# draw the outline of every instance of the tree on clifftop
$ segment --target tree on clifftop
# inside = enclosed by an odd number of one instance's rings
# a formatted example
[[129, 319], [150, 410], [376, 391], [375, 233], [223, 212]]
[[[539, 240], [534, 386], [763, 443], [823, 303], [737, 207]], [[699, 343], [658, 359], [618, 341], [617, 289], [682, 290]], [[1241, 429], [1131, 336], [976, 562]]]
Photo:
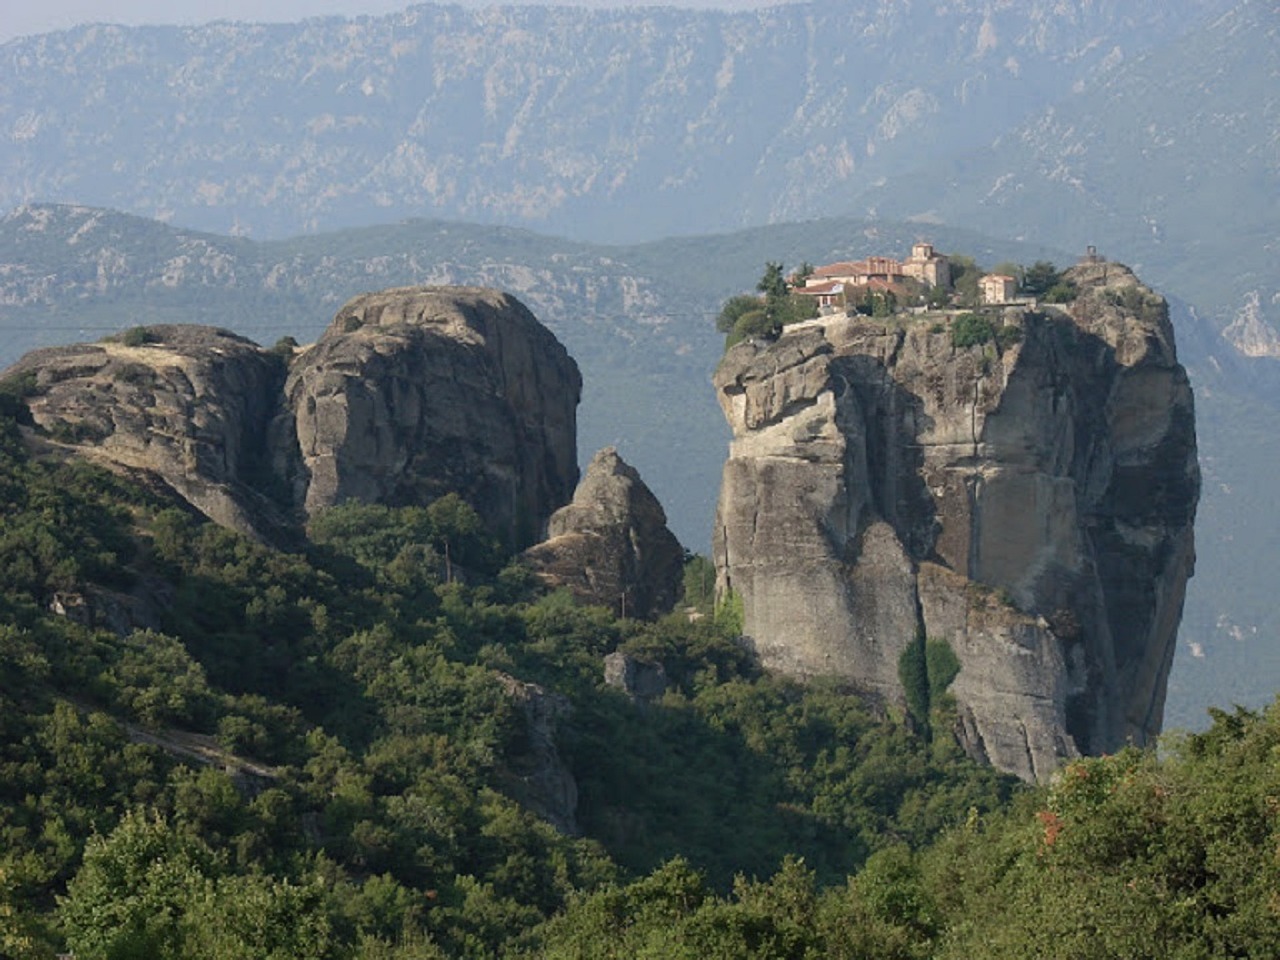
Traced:
[[769, 261], [756, 287], [762, 296], [754, 296], [747, 294], [735, 295], [726, 301], [717, 317], [717, 329], [726, 334], [726, 348], [747, 338], [757, 336], [776, 336], [784, 326], [816, 316], [816, 305], [811, 298], [796, 295], [790, 291], [782, 263]]
[[788, 295], [788, 289], [782, 264], [778, 262], [768, 261], [765, 267], [765, 271], [755, 288], [764, 295], [767, 301], [778, 300]]

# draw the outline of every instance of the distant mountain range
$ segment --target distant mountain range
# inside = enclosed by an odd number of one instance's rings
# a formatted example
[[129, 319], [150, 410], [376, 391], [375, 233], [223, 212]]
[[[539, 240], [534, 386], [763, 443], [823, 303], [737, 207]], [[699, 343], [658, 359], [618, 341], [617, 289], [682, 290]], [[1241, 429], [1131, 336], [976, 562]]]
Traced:
[[1237, 348], [1249, 355], [1280, 355], [1280, 338], [1272, 329], [1280, 320], [1280, 51], [1280, 6], [1270, 0], [1250, 0], [1175, 42], [1151, 50], [1093, 78], [1076, 93], [1033, 118], [1003, 131], [985, 149], [943, 162], [927, 177], [895, 177], [864, 195], [859, 203], [883, 216], [964, 224], [997, 236], [1050, 237], [1074, 249], [1090, 243], [1119, 252], [1139, 267], [1150, 282], [1173, 291], [1212, 317]]
[[565, 7], [414, 6], [397, 15], [266, 25], [218, 23], [202, 27], [129, 28], [93, 26], [13, 41], [0, 48], [0, 206], [49, 200], [111, 207], [199, 228], [270, 238], [418, 216], [530, 225], [544, 232], [617, 243], [853, 212], [857, 196], [882, 180], [978, 149], [1083, 87], [1105, 81], [1135, 56], [1165, 45], [1231, 7], [1231, 0], [1025, 0], [1021, 3], [821, 0], [736, 13], [652, 7], [610, 11]]

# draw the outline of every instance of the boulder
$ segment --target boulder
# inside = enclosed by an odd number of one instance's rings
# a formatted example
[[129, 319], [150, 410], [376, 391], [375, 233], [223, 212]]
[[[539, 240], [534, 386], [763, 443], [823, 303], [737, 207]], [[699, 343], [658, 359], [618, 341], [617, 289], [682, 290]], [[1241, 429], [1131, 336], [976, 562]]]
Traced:
[[605, 684], [622, 691], [633, 701], [648, 702], [660, 699], [667, 690], [667, 678], [664, 665], [640, 660], [621, 651], [614, 651], [603, 659]]
[[366, 294], [346, 304], [319, 342], [303, 350], [268, 350], [223, 329], [183, 325], [145, 326], [97, 343], [35, 350], [2, 374], [28, 406], [34, 437], [148, 481], [155, 478], [212, 520], [263, 541], [284, 545], [295, 540], [300, 524], [309, 515], [350, 498], [396, 506], [424, 504], [452, 491], [465, 498], [509, 549], [521, 549], [541, 539], [551, 513], [568, 502], [576, 482], [576, 409], [582, 386], [577, 366], [553, 335], [511, 296], [485, 288], [421, 287]]
[[669, 612], [678, 598], [682, 580], [684, 550], [666, 525], [666, 516], [660, 504], [634, 468], [625, 463], [612, 446], [599, 451], [592, 460], [570, 504], [557, 511], [549, 520], [548, 539], [525, 552], [524, 559], [551, 588], [566, 588], [582, 603], [608, 607], [621, 615], [647, 619]]

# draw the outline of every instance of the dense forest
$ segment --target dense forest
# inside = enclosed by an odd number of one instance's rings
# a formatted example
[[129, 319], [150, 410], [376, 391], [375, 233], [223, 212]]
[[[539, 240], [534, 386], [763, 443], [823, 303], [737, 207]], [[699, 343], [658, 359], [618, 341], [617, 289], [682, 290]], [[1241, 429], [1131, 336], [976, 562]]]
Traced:
[[[740, 643], [733, 603], [713, 604], [704, 558], [689, 558], [684, 608], [657, 623], [625, 619], [547, 591], [486, 535], [479, 516], [454, 495], [414, 509], [348, 504], [313, 519], [298, 550], [276, 551], [209, 523], [152, 482], [104, 471], [22, 431], [22, 402], [0, 393], [0, 956], [93, 958], [772, 957], [1277, 957], [1280, 946], [1280, 708], [1217, 714], [1209, 731], [1067, 766], [1052, 786], [1032, 789], [964, 758], [955, 743], [944, 672], [917, 665], [929, 696], [907, 711], [820, 681], [804, 686], [762, 674]], [[664, 674], [666, 689], [646, 698], [605, 683], [604, 657], [617, 651]], [[535, 785], [557, 778], [575, 802], [551, 811]]]

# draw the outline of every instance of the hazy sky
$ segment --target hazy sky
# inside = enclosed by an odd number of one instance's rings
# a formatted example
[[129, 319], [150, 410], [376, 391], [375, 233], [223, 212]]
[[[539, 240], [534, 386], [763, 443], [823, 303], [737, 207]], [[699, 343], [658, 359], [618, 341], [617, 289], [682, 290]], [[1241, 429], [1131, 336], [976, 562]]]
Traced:
[[[255, 21], [293, 21], [311, 16], [379, 14], [400, 10], [412, 4], [412, 0], [0, 0], [0, 43], [20, 36], [57, 30], [89, 22], [144, 24], [202, 23], [220, 19]], [[668, 5], [692, 8], [718, 8], [741, 9], [770, 5], [784, 0], [694, 0], [555, 0], [562, 5], [608, 7], [643, 5]], [[462, 0], [469, 6], [500, 5], [489, 0]]]

